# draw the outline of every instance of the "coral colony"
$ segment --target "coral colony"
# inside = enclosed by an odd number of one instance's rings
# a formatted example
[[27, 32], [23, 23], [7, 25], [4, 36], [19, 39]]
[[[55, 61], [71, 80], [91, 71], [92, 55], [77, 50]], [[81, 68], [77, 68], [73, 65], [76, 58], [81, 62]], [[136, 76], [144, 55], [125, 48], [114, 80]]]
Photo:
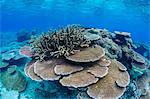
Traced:
[[[35, 36], [31, 37], [30, 44], [27, 44], [20, 49], [19, 54], [15, 51], [9, 51], [3, 52], [2, 56], [0, 59], [0, 70], [4, 72], [1, 75], [3, 84], [7, 89], [16, 90], [20, 92], [24, 90], [28, 85], [26, 80], [22, 73], [16, 69], [18, 67], [15, 65], [9, 65], [15, 60], [22, 59], [22, 57], [31, 57], [31, 61], [25, 66], [24, 71], [27, 77], [38, 82], [47, 81], [59, 82], [63, 86], [64, 86], [70, 90], [80, 90], [84, 91], [87, 95], [86, 97], [107, 99], [121, 98], [131, 97], [131, 93], [136, 96], [136, 90], [132, 90], [133, 86], [141, 90], [140, 95], [144, 98], [149, 97], [150, 94], [148, 90], [147, 85], [150, 81], [148, 67], [149, 69], [149, 64], [148, 60], [138, 53], [133, 50], [137, 48], [133, 42], [131, 38], [131, 34], [127, 32], [120, 32], [116, 31], [112, 33], [105, 29], [87, 28], [81, 26], [75, 25], [68, 25], [68, 26], [52, 31], [51, 29], [48, 33], [44, 33], [38, 37]], [[82, 97], [82, 94], [78, 93], [77, 97]], [[5, 57], [6, 55], [10, 55], [10, 57]], [[8, 84], [10, 80], [13, 83]], [[15, 57], [17, 53], [18, 57]]]

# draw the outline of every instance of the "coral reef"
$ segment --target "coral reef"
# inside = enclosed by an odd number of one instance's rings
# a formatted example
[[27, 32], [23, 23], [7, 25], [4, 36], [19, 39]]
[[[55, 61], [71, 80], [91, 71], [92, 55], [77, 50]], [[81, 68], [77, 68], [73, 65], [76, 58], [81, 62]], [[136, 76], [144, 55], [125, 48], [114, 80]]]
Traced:
[[0, 74], [0, 79], [3, 85], [8, 90], [15, 90], [19, 92], [23, 91], [23, 89], [24, 91], [27, 85], [27, 83], [26, 79], [20, 71], [16, 70], [16, 66], [11, 66], [13, 67], [6, 69], [8, 70], [1, 73]]
[[79, 51], [74, 53], [74, 55], [72, 55], [66, 56], [66, 59], [71, 60], [69, 61], [80, 62], [93, 62], [98, 60], [105, 55], [105, 53], [104, 49], [99, 46], [93, 46], [91, 49], [91, 47], [83, 49], [82, 49]]
[[54, 57], [69, 56], [70, 54], [74, 54], [74, 51], [77, 51], [75, 50], [81, 47], [88, 47], [90, 43], [90, 41], [89, 41], [85, 38], [81, 28], [80, 27], [75, 25], [70, 25], [72, 26], [68, 26], [65, 28], [63, 28], [57, 31], [48, 31], [48, 34], [42, 34], [39, 38], [33, 37], [32, 37], [31, 41], [31, 45], [33, 49], [39, 58], [42, 60], [45, 58], [53, 57], [54, 55]]
[[71, 65], [67, 63], [62, 63], [64, 64], [57, 65], [55, 66], [54, 71], [57, 75], [68, 75], [75, 72], [83, 70], [83, 67], [81, 66], [75, 65]]
[[[105, 50], [100, 46], [93, 44], [95, 43], [86, 44], [85, 41], [93, 41], [88, 39], [82, 34], [82, 30], [83, 32], [86, 31], [79, 27], [71, 26], [66, 27], [66, 29], [62, 29], [52, 34], [44, 35], [37, 40], [31, 42], [32, 47], [36, 54], [40, 57], [42, 56], [42, 62], [40, 58], [32, 60], [35, 61], [28, 64], [24, 69], [27, 75], [32, 79], [37, 81], [46, 80], [55, 81], [53, 80], [58, 80], [63, 86], [75, 88], [87, 88], [87, 93], [90, 97], [95, 98], [117, 98], [122, 96], [126, 89], [126, 87], [129, 83], [130, 81], [130, 77], [125, 66], [119, 62], [119, 61], [108, 58], [107, 53], [105, 56]], [[61, 54], [60, 51], [58, 57], [51, 53], [57, 53], [60, 47], [62, 47], [63, 46], [67, 50], [69, 46], [69, 51], [67, 55], [65, 50], [61, 50]], [[92, 30], [90, 32], [95, 33], [98, 31], [103, 31], [101, 30]], [[73, 40], [77, 37], [80, 37], [77, 39], [81, 39], [81, 41], [77, 42], [79, 40]], [[63, 43], [69, 40], [70, 38], [72, 40], [68, 43]], [[84, 43], [89, 46], [82, 46], [80, 45]], [[110, 86], [114, 90], [108, 90]], [[43, 58], [44, 52], [46, 56], [44, 56]], [[53, 40], [50, 40], [50, 36], [51, 38]], [[104, 34], [103, 32], [103, 35], [105, 38]], [[65, 35], [70, 35], [68, 36]], [[107, 36], [110, 37], [112, 36]], [[63, 57], [60, 56], [65, 56]]]
[[134, 44], [137, 46], [134, 50], [146, 58], [150, 60], [150, 51], [149, 53], [150, 48], [150, 44], [146, 44], [137, 42]]
[[24, 91], [27, 85], [27, 81], [25, 76], [24, 75], [22, 71], [23, 67], [30, 59], [22, 55], [20, 55], [19, 50], [23, 45], [27, 45], [27, 42], [15, 43], [17, 42], [12, 42], [8, 44], [7, 45], [7, 46], [1, 48], [0, 63], [0, 80], [2, 84], [5, 88], [4, 92], [6, 90], [11, 92], [10, 90], [14, 90], [16, 92], [20, 92]]
[[[104, 82], [108, 82], [104, 80], [108, 80], [110, 82], [110, 78], [112, 81], [112, 83], [107, 83], [105, 83], [109, 85], [104, 85], [105, 86], [114, 87], [113, 89], [117, 88], [116, 89], [116, 91], [113, 91], [112, 89], [112, 95], [109, 96], [114, 98], [119, 97], [124, 93], [125, 89], [125, 88], [128, 84], [130, 80], [130, 79], [129, 75], [124, 66], [124, 65], [117, 61], [113, 60], [110, 61], [110, 60], [101, 66], [101, 63], [107, 61], [108, 61], [108, 59], [104, 59], [104, 57], [98, 61], [97, 60], [90, 62], [92, 61], [85, 62], [82, 64], [83, 62], [80, 61], [80, 58], [84, 60], [83, 57], [77, 57], [79, 58], [79, 62], [71, 60], [70, 62], [67, 61], [67, 57], [66, 59], [52, 59], [47, 61], [43, 61], [41, 62], [38, 60], [32, 64], [27, 66], [29, 66], [29, 68], [25, 70], [32, 68], [32, 74], [34, 71], [34, 74], [40, 77], [44, 80], [52, 80], [50, 81], [58, 80], [64, 86], [78, 88], [84, 87], [88, 87], [88, 95], [94, 98], [99, 97], [104, 97], [109, 98], [105, 95], [108, 93], [102, 93], [100, 94], [98, 89], [104, 90], [109, 88], [103, 88], [105, 89], [99, 88], [97, 89], [98, 93], [98, 95], [94, 94], [93, 86], [103, 86]], [[28, 75], [31, 79], [36, 80], [32, 78], [34, 77], [33, 76], [31, 77], [28, 71]], [[77, 68], [77, 70], [73, 71], [72, 71], [71, 67], [73, 68]], [[117, 74], [115, 75], [114, 76], [114, 71]], [[101, 49], [101, 47], [97, 47], [100, 49]], [[95, 53], [91, 53], [94, 55], [95, 55]], [[119, 87], [123, 87], [121, 88], [119, 90]], [[61, 66], [63, 66], [63, 70], [62, 68]], [[68, 76], [64, 76], [64, 74], [66, 75]], [[87, 58], [85, 57], [84, 57], [85, 59]], [[123, 90], [122, 91], [122, 92], [119, 91]], [[59, 69], [59, 74], [58, 72]], [[104, 79], [99, 79], [102, 78]], [[118, 88], [118, 92], [117, 90]]]
[[31, 48], [30, 46], [23, 46], [19, 51], [20, 54], [23, 55], [28, 56], [26, 57], [31, 57], [35, 54], [34, 53]]
[[2, 69], [8, 66], [9, 64], [10, 63], [3, 62], [1, 55], [0, 57], [0, 69]]
[[119, 71], [119, 65], [121, 65], [117, 63], [119, 62], [113, 61], [112, 61], [109, 67], [109, 71], [107, 75], [102, 79], [100, 79], [97, 83], [90, 86], [89, 87], [87, 92], [91, 97], [96, 98], [118, 98], [123, 95], [123, 94], [125, 91], [125, 87], [129, 84], [130, 80], [129, 75], [125, 70], [123, 71]]
[[137, 85], [140, 90], [141, 90], [141, 99], [148, 99], [150, 96], [150, 70], [147, 70], [144, 75], [143, 75], [138, 79], [137, 80]]
[[[89, 28], [84, 27], [75, 25], [69, 25], [58, 30], [52, 31], [48, 31], [48, 33], [44, 33], [39, 37], [32, 37], [29, 46], [28, 42], [22, 42], [18, 43], [12, 42], [6, 47], [2, 49], [2, 58], [0, 61], [2, 65], [0, 76], [4, 86], [6, 86], [7, 90], [15, 90], [19, 92], [21, 98], [32, 98], [34, 99], [38, 97], [41, 98], [64, 98], [71, 99], [75, 98], [79, 99], [102, 98], [106, 99], [111, 98], [116, 98], [125, 99], [130, 97], [136, 99], [141, 98], [145, 98], [149, 97], [149, 84], [148, 74], [147, 70], [149, 69], [149, 60], [145, 59], [149, 56], [143, 57], [144, 53], [138, 53], [139, 44], [135, 46], [132, 40], [130, 33], [124, 32], [116, 32], [112, 33], [105, 29]], [[23, 73], [30, 78], [24, 79]], [[11, 84], [8, 84], [8, 79], [13, 81]], [[27, 87], [23, 85], [27, 85], [27, 82], [29, 82]], [[148, 51], [145, 47], [144, 51]], [[25, 67], [23, 65], [28, 62]], [[29, 61], [25, 61], [26, 58]], [[25, 91], [24, 88], [28, 88]], [[6, 80], [6, 76], [8, 77]]]
[[130, 97], [132, 99], [139, 99], [141, 95], [141, 92], [138, 88], [137, 84], [135, 80], [131, 80], [133, 81], [130, 81], [130, 83], [127, 88], [126, 91], [122, 97], [119, 98], [122, 99], [128, 99]]

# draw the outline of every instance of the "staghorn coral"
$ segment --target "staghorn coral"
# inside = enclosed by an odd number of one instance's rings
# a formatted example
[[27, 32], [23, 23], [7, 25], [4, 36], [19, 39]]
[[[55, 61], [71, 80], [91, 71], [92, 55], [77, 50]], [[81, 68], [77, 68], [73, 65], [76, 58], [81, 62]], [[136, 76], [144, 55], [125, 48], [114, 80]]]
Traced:
[[[31, 66], [33, 67], [32, 72], [40, 77], [45, 80], [59, 80], [59, 81], [63, 86], [70, 87], [78, 88], [85, 87], [87, 88], [88, 86], [88, 90], [87, 92], [89, 96], [94, 98], [98, 96], [93, 96], [93, 91], [92, 87], [95, 86], [100, 86], [106, 83], [106, 86], [112, 87], [114, 90], [111, 91], [107, 90], [106, 89], [109, 89], [104, 87], [105, 89], [107, 91], [110, 92], [110, 96], [115, 97], [119, 97], [124, 93], [125, 89], [125, 88], [128, 84], [130, 79], [125, 67], [123, 67], [124, 65], [116, 61], [109, 62], [111, 61], [107, 58], [107, 60], [104, 56], [105, 54], [104, 50], [101, 50], [101, 47], [100, 47], [96, 45], [96, 47], [98, 50], [99, 51], [103, 53], [99, 54], [99, 55], [103, 57], [98, 58], [98, 61], [91, 62], [91, 61], [84, 62], [84, 64], [79, 63], [80, 61], [81, 60], [77, 61], [75, 60], [68, 61], [65, 59], [57, 59], [53, 58], [47, 61], [42, 61], [42, 62], [38, 60], [33, 63], [35, 65]], [[79, 52], [81, 53], [77, 52], [80, 57], [80, 54], [83, 55], [84, 52], [82, 51]], [[102, 97], [109, 93], [105, 92], [107, 93], [102, 93], [102, 94], [101, 98]], [[86, 57], [81, 57], [84, 60], [88, 58]], [[105, 80], [105, 79], [109, 80], [107, 84]], [[95, 55], [96, 51], [91, 54]], [[95, 89], [99, 92], [101, 90], [97, 89]], [[93, 48], [89, 48], [90, 50]], [[76, 54], [77, 53], [73, 54], [76, 55]], [[85, 53], [88, 54], [90, 53]], [[98, 88], [100, 87], [95, 87]]]
[[[41, 35], [41, 37], [37, 39], [32, 39], [31, 44], [35, 53], [35, 57], [39, 56], [39, 58], [44, 61], [37, 60], [32, 64], [34, 65], [29, 65], [29, 67], [25, 67], [25, 71], [27, 71], [30, 67], [31, 69], [31, 73], [39, 77], [43, 80], [52, 80], [50, 81], [58, 80], [62, 85], [70, 88], [71, 87], [78, 88], [76, 89], [81, 89], [81, 87], [88, 88], [87, 92], [90, 97], [95, 98], [109, 98], [117, 98], [121, 96], [125, 91], [126, 87], [129, 83], [130, 79], [128, 72], [126, 71], [127, 69], [124, 65], [119, 62], [115, 60], [109, 59], [112, 58], [122, 59], [122, 53], [124, 56], [124, 51], [121, 47], [125, 47], [128, 49], [127, 45], [120, 46], [112, 40], [116, 37], [112, 35], [111, 35], [109, 31], [106, 30], [92, 29], [87, 30], [84, 28], [79, 27], [75, 26], [69, 26], [56, 31], [49, 31], [49, 34], [45, 34]], [[99, 44], [101, 46], [95, 45], [96, 40], [90, 38], [87, 40], [86, 36], [90, 36], [88, 35], [85, 36], [86, 31], [100, 36], [99, 40], [98, 38]], [[36, 59], [38, 58], [34, 58], [32, 59]], [[130, 54], [129, 57], [131, 57]], [[28, 74], [27, 75], [30, 77]]]
[[38, 55], [42, 61], [45, 57], [56, 57], [67, 56], [74, 53], [74, 50], [78, 49], [80, 47], [88, 47], [90, 43], [84, 36], [84, 35], [81, 28], [79, 26], [73, 25], [69, 25], [71, 26], [68, 26], [57, 31], [49, 31], [48, 34], [42, 34], [39, 38], [33, 37], [31, 40], [31, 45], [33, 49], [37, 53], [37, 57]]

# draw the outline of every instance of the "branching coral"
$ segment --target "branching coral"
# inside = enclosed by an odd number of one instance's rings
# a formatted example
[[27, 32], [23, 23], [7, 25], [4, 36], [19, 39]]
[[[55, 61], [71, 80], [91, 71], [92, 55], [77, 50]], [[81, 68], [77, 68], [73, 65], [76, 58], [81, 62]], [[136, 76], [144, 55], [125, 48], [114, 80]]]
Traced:
[[[118, 32], [112, 33], [105, 29], [95, 29], [85, 28], [73, 25], [74, 26], [68, 26], [57, 31], [49, 31], [48, 34], [43, 34], [38, 38], [32, 39], [31, 44], [32, 47], [35, 52], [34, 56], [38, 56], [39, 60], [40, 59], [44, 61], [36, 60], [31, 64], [25, 67], [26, 74], [32, 79], [38, 81], [49, 80], [53, 81], [58, 80], [63, 86], [80, 89], [84, 87], [86, 89], [88, 95], [93, 98], [118, 98], [123, 95], [130, 81], [130, 77], [127, 71], [128, 70], [131, 74], [130, 70], [135, 71], [134, 67], [138, 68], [145, 71], [149, 66], [145, 58], [144, 58], [139, 54], [135, 52], [133, 48], [135, 47], [132, 41], [130, 33], [124, 32]], [[40, 80], [37, 79], [39, 76]], [[33, 60], [35, 59], [37, 58], [33, 58]], [[121, 61], [122, 63], [118, 62]]]
[[[105, 52], [100, 46], [96, 45], [95, 47], [83, 48], [79, 48], [82, 50], [77, 52], [72, 56], [72, 55], [58, 59], [52, 58], [46, 61], [41, 62], [38, 60], [29, 66], [29, 71], [31, 67], [32, 69], [32, 74], [36, 75], [44, 80], [52, 80], [50, 81], [58, 80], [63, 86], [76, 88], [80, 88], [85, 87], [83, 88], [88, 88], [87, 94], [91, 97], [93, 98], [97, 98], [102, 97], [107, 98], [106, 94], [110, 93], [108, 97], [112, 97], [115, 98], [119, 97], [124, 93], [125, 89], [125, 87], [129, 84], [130, 78], [127, 71], [123, 64], [119, 62], [104, 58]], [[34, 80], [33, 77], [35, 78], [35, 76], [31, 76], [29, 75], [30, 78]], [[106, 91], [103, 94], [102, 90]], [[113, 90], [109, 89], [108, 87], [112, 88]], [[91, 56], [89, 57], [86, 56]]]
[[35, 37], [31, 39], [31, 43], [32, 47], [38, 55], [42, 60], [46, 57], [50, 57], [53, 56], [58, 58], [59, 57], [63, 56], [67, 56], [71, 54], [74, 54], [74, 50], [78, 49], [80, 47], [88, 47], [90, 43], [90, 41], [89, 41], [85, 38], [81, 28], [80, 27], [75, 25], [70, 25], [72, 26], [68, 26], [57, 31], [49, 31], [48, 34], [44, 34], [39, 37], [41, 38], [35, 38]]

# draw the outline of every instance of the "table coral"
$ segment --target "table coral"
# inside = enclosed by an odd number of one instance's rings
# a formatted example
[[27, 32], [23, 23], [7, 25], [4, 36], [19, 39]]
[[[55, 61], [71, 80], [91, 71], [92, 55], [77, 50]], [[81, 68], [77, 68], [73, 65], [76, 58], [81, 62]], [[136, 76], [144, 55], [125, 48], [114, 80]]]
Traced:
[[15, 90], [19, 92], [23, 91], [23, 89], [24, 91], [27, 85], [27, 83], [26, 79], [20, 71], [16, 70], [17, 71], [13, 70], [13, 75], [12, 73], [12, 69], [11, 72], [8, 68], [7, 71], [0, 73], [0, 78], [3, 85], [7, 90]]
[[[72, 26], [68, 26], [55, 31], [49, 31], [48, 34], [43, 34], [38, 38], [32, 39], [31, 44], [32, 48], [35, 52], [35, 56], [33, 56], [33, 61], [35, 59], [34, 66], [31, 65], [28, 67], [24, 67], [26, 72], [30, 66], [32, 66], [32, 73], [39, 77], [43, 80], [56, 80], [64, 86], [69, 87], [67, 88], [73, 87], [80, 90], [82, 86], [83, 87], [88, 90], [84, 90], [90, 97], [95, 98], [120, 98], [124, 93], [130, 81], [130, 73], [133, 77], [132, 73], [135, 69], [132, 67], [139, 67], [142, 71], [144, 68], [143, 76], [145, 72], [149, 67], [149, 65], [146, 59], [135, 51], [135, 47], [132, 40], [130, 33], [124, 32], [118, 32], [112, 33], [105, 29], [85, 28], [74, 25]], [[131, 81], [135, 78], [131, 77]], [[55, 75], [54, 79], [50, 79], [54, 77]], [[60, 60], [58, 60], [61, 59], [61, 63]], [[128, 72], [126, 72], [129, 71], [129, 75]]]
[[55, 80], [57, 80], [61, 77], [60, 76], [55, 74], [54, 69], [54, 67], [58, 64], [60, 63], [58, 62], [62, 62], [61, 61], [53, 59], [54, 60], [45, 61], [39, 62], [41, 61], [36, 61], [34, 65], [34, 72], [44, 80], [53, 80], [51, 81]]
[[27, 73], [26, 73], [32, 80], [39, 81], [43, 81], [43, 79], [36, 74], [34, 72], [34, 64], [30, 65], [27, 69], [26, 67]]
[[98, 78], [97, 78], [93, 75], [89, 73], [86, 71], [81, 71], [77, 72], [66, 77], [63, 77], [60, 81], [60, 83], [64, 86], [77, 88], [80, 87], [85, 87], [89, 85], [97, 82], [98, 80]]
[[125, 87], [129, 84], [130, 80], [129, 75], [126, 70], [125, 72], [124, 70], [124, 72], [119, 70], [118, 68], [119, 64], [118, 65], [116, 61], [112, 61], [109, 67], [109, 71], [107, 75], [102, 79], [100, 79], [97, 83], [90, 86], [89, 87], [87, 92], [89, 96], [91, 96], [93, 98], [117, 98], [121, 96], [125, 91]]
[[73, 55], [66, 56], [66, 60], [67, 59], [71, 61], [78, 62], [93, 62], [98, 60], [105, 55], [105, 52], [103, 48], [99, 46], [93, 46], [95, 47], [80, 49], [82, 50], [77, 52]]
[[[93, 96], [92, 91], [93, 93], [93, 89], [89, 89], [96, 85], [97, 86], [103, 85], [104, 83], [109, 84], [105, 86], [107, 86], [111, 87], [115, 89], [115, 91], [112, 91], [112, 97], [119, 97], [124, 93], [125, 89], [125, 88], [128, 84], [130, 80], [130, 78], [125, 68], [122, 64], [117, 61], [113, 61], [109, 62], [110, 60], [103, 57], [102, 57], [98, 60], [101, 61], [108, 61], [108, 63], [104, 64], [101, 66], [100, 62], [95, 61], [90, 63], [88, 62], [83, 63], [85, 64], [75, 64], [79, 62], [74, 61], [72, 62], [65, 59], [61, 60], [61, 61], [58, 59], [53, 59], [46, 61], [42, 61], [41, 63], [38, 59], [35, 63], [34, 61], [34, 66], [31, 66], [35, 69], [31, 71], [45, 80], [52, 80], [53, 77], [54, 76], [59, 79], [53, 79], [54, 80], [59, 80], [59, 81], [63, 86], [70, 87], [79, 88], [83, 87], [87, 87], [89, 88], [87, 94], [88, 92], [88, 95], [94, 98], [98, 96]], [[106, 83], [105, 81], [108, 77], [109, 79], [110, 80]], [[107, 93], [107, 91], [105, 95], [105, 93], [102, 93], [102, 97], [106, 95]], [[76, 68], [77, 69], [73, 71], [72, 68]], [[45, 77], [49, 77], [50, 79], [45, 78]], [[84, 57], [83, 60], [86, 59], [86, 57]], [[61, 66], [62, 69], [58, 69]], [[79, 66], [78, 68], [73, 66]], [[67, 74], [69, 76], [63, 76]], [[100, 91], [98, 88], [97, 91]], [[106, 90], [109, 92], [111, 91]], [[67, 66], [64, 65], [68, 64], [67, 65]], [[120, 87], [117, 87], [118, 85]], [[99, 97], [101, 96], [99, 95], [98, 95]], [[61, 78], [59, 77], [62, 76]], [[103, 82], [103, 83], [99, 83], [102, 82]], [[104, 88], [107, 89], [109, 88]], [[37, 71], [38, 69], [38, 73]], [[114, 87], [115, 85], [116, 87]], [[80, 67], [81, 66], [83, 67]], [[103, 79], [100, 79], [101, 78]], [[113, 82], [110, 82], [111, 81]]]

